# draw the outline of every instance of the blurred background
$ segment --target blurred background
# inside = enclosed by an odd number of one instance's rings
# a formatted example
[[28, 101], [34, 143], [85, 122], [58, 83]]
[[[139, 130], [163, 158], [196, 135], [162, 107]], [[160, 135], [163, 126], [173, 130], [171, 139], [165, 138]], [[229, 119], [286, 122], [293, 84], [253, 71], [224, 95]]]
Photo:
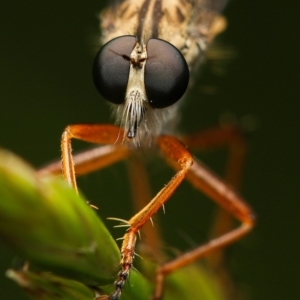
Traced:
[[[300, 204], [299, 78], [299, 47], [300, 27], [297, 21], [300, 7], [295, 5], [297, 1], [285, 1], [233, 0], [224, 11], [230, 26], [220, 39], [224, 44], [234, 47], [237, 55], [226, 68], [225, 75], [215, 74], [209, 67], [205, 68], [182, 109], [181, 130], [194, 132], [217, 124], [221, 116], [229, 112], [238, 119], [251, 115], [257, 120], [257, 127], [250, 135], [246, 166], [243, 180], [242, 193], [257, 213], [258, 219], [257, 226], [251, 234], [231, 248], [230, 254], [233, 262], [233, 273], [236, 280], [247, 292], [249, 299], [262, 300], [300, 299], [300, 284], [298, 275], [300, 268], [299, 249], [300, 224], [299, 220]], [[91, 67], [94, 55], [92, 50], [98, 30], [98, 13], [104, 5], [103, 1], [28, 1], [6, 1], [2, 3], [0, 61], [1, 68], [0, 109], [0, 146], [11, 150], [37, 167], [60, 156], [60, 137], [63, 129], [67, 124], [88, 122], [101, 123], [112, 122], [110, 109], [94, 88], [91, 77]], [[183, 184], [166, 207], [166, 215], [162, 215], [160, 227], [167, 243], [182, 250], [191, 248], [186, 236], [195, 243], [205, 240], [209, 228], [208, 217], [213, 207], [210, 202], [203, 198], [187, 184]], [[99, 214], [104, 218], [110, 216], [128, 219], [132, 214], [126, 167], [124, 163], [120, 164], [80, 179], [80, 186], [90, 200], [99, 205]], [[26, 299], [18, 287], [3, 276], [5, 270], [12, 266], [13, 253], [0, 243], [0, 300]], [[150, 174], [153, 179], [154, 193], [174, 174], [159, 161], [150, 165]], [[221, 175], [226, 155], [222, 150], [215, 153], [196, 154]], [[74, 143], [74, 149], [88, 147], [81, 143]], [[110, 229], [115, 224], [108, 223]], [[119, 236], [114, 230], [113, 235]]]

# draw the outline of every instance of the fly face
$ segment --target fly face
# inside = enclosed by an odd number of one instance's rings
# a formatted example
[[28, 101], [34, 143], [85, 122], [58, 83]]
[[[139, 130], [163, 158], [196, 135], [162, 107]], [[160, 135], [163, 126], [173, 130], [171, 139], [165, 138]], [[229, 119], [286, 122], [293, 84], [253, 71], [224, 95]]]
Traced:
[[112, 40], [103, 46], [98, 53], [95, 60], [93, 70], [94, 82], [99, 92], [108, 100], [113, 103], [118, 105], [117, 112], [117, 117], [120, 124], [125, 130], [126, 137], [132, 139], [141, 140], [145, 133], [152, 135], [158, 134], [165, 109], [177, 102], [183, 95], [187, 88], [189, 80], [189, 71], [188, 66], [183, 56], [179, 50], [171, 44], [161, 39], [150, 39], [145, 43], [139, 40], [134, 36], [122, 36]]

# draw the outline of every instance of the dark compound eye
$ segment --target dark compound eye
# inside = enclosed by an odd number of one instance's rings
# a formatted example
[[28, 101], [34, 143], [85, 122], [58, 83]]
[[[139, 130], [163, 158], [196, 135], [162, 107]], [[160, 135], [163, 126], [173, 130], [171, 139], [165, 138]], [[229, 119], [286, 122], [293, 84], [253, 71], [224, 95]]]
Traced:
[[189, 80], [189, 69], [184, 57], [178, 49], [171, 44], [163, 40], [157, 39], [150, 39], [147, 44], [147, 59], [145, 67], [145, 87], [148, 100], [151, 106], [155, 108], [163, 108], [171, 105], [178, 101], [183, 95], [187, 88]]
[[103, 97], [116, 104], [120, 104], [124, 102], [125, 98], [125, 94], [127, 86], [130, 67], [130, 55], [136, 43], [136, 36], [122, 36], [114, 39], [105, 44], [96, 55], [93, 67], [93, 79], [96, 87]]
[[[188, 85], [189, 77], [189, 72], [187, 64], [183, 56], [179, 50], [171, 44], [163, 40], [157, 39], [150, 39], [147, 44], [147, 60], [145, 66], [145, 87], [148, 100], [151, 106], [155, 108], [163, 108], [171, 105], [178, 101], [183, 95]], [[124, 103], [130, 68], [130, 55], [137, 41], [136, 37], [127, 35], [115, 38], [104, 45], [100, 50], [96, 56], [93, 67], [93, 77], [95, 85], [101, 95], [110, 101], [116, 104]]]

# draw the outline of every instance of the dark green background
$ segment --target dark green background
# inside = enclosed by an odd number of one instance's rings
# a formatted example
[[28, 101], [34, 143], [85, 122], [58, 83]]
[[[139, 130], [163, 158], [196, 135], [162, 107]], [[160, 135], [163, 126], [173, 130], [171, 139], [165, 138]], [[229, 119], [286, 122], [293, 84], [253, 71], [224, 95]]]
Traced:
[[[292, 6], [298, 1], [232, 1], [225, 12], [230, 25], [222, 39], [237, 50], [238, 56], [227, 69], [227, 74], [223, 78], [212, 76], [209, 72], [193, 90], [187, 105], [183, 108], [181, 128], [194, 131], [214, 125], [225, 111], [230, 111], [239, 118], [249, 114], [254, 115], [259, 121], [259, 126], [251, 135], [242, 192], [257, 212], [259, 222], [253, 232], [230, 251], [234, 261], [233, 270], [237, 279], [249, 292], [249, 298], [257, 300], [278, 299], [300, 299], [299, 275], [300, 263], [299, 254], [300, 168], [299, 113], [299, 39], [300, 35], [298, 22], [299, 8]], [[107, 122], [111, 120], [109, 108], [96, 92], [91, 79], [91, 66], [93, 58], [91, 46], [98, 29], [97, 14], [103, 5], [101, 1], [1, 1], [1, 34], [0, 57], [1, 62], [0, 115], [0, 145], [17, 153], [36, 166], [40, 165], [60, 155], [60, 135], [67, 124], [83, 122]], [[195, 243], [206, 238], [205, 224], [210, 207], [207, 201], [200, 201], [197, 193], [184, 184], [173, 199], [166, 205], [167, 213], [163, 218], [162, 227], [167, 243], [183, 249], [191, 247], [183, 236], [189, 236]], [[99, 204], [101, 217], [109, 216], [129, 218], [130, 196], [124, 163], [81, 180], [81, 186], [92, 201]], [[4, 277], [5, 270], [10, 267], [13, 255], [4, 245], [0, 245], [0, 299], [21, 299], [25, 298], [16, 286]], [[161, 172], [165, 175], [156, 182], [155, 192], [172, 173], [164, 170], [160, 163], [153, 163], [150, 172], [155, 179]], [[224, 153], [197, 155], [220, 171]], [[219, 94], [210, 97], [201, 93], [202, 86], [218, 86]]]

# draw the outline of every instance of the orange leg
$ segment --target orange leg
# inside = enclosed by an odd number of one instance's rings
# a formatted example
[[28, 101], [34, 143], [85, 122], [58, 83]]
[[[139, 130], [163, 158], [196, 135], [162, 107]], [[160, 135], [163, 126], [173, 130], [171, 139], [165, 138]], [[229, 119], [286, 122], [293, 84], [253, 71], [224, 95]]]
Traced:
[[[212, 128], [190, 135], [184, 136], [179, 139], [188, 145], [189, 149], [201, 151], [214, 150], [217, 148], [228, 148], [228, 155], [225, 179], [230, 184], [237, 189], [241, 180], [246, 150], [245, 132], [241, 127], [234, 124], [225, 124], [225, 125]], [[151, 199], [149, 195], [146, 176], [146, 171], [143, 162], [135, 155], [131, 155], [129, 161], [129, 170], [132, 180], [132, 187], [134, 202], [136, 205], [136, 211], [141, 210]], [[216, 271], [216, 274], [219, 278], [221, 284], [225, 287], [230, 296], [238, 292], [231, 280], [226, 269], [226, 263], [223, 248], [205, 257], [211, 268]], [[234, 226], [234, 221], [232, 216], [222, 208], [218, 207], [214, 223], [211, 234], [212, 238], [223, 234], [231, 230]], [[146, 244], [149, 250], [152, 249], [148, 254], [152, 256], [154, 252], [156, 260], [165, 256], [160, 253], [161, 245], [159, 232], [150, 223], [146, 223], [143, 227], [143, 232], [146, 233], [147, 239]], [[228, 285], [232, 286], [231, 290]]]
[[[223, 124], [223, 125], [183, 137], [184, 142], [194, 151], [201, 150], [214, 150], [217, 148], [225, 148], [228, 152], [227, 154], [225, 178], [228, 183], [236, 189], [239, 189], [242, 178], [246, 155], [247, 146], [246, 137], [248, 130], [243, 124]], [[227, 294], [227, 299], [238, 299], [240, 295], [239, 289], [232, 281], [227, 266], [227, 256], [223, 248], [204, 257], [211, 270], [215, 272], [215, 275], [223, 289]], [[211, 239], [222, 235], [234, 228], [235, 224], [235, 221], [232, 215], [222, 208], [219, 205], [216, 210], [213, 225], [210, 234]]]
[[[77, 191], [76, 175], [86, 174], [104, 167], [118, 161], [126, 158], [129, 154], [129, 148], [124, 145], [120, 145], [121, 142], [119, 136], [123, 134], [122, 130], [116, 126], [108, 125], [97, 125], [81, 124], [77, 125], [71, 125], [67, 127], [63, 133], [61, 142], [62, 154], [62, 162], [55, 162], [37, 171], [37, 175], [43, 175], [51, 173], [54, 174], [63, 174], [68, 183]], [[108, 144], [108, 145], [92, 149], [78, 154], [72, 157], [71, 140], [72, 138], [99, 144]], [[92, 205], [91, 205], [91, 207], [98, 208]]]
[[96, 124], [92, 125], [86, 124], [79, 124], [77, 125], [71, 125], [67, 127], [63, 133], [62, 138], [61, 144], [62, 152], [62, 168], [63, 174], [67, 182], [77, 191], [76, 177], [75, 174], [74, 164], [72, 156], [71, 139], [73, 138], [92, 143], [103, 144], [112, 144], [117, 145], [122, 143], [122, 139], [123, 133], [121, 129], [115, 126], [109, 125], [100, 125]]
[[193, 151], [200, 151], [215, 150], [218, 148], [224, 147], [228, 148], [228, 159], [225, 177], [228, 182], [236, 188], [239, 188], [242, 176], [243, 167], [245, 161], [246, 151], [245, 130], [239, 126], [235, 125], [228, 124], [212, 128], [197, 133], [181, 137], [180, 140], [186, 145]]
[[[104, 145], [78, 153], [72, 155], [76, 176], [78, 176], [91, 173], [91, 172], [99, 170], [116, 162], [127, 158], [130, 152], [128, 148], [124, 145]], [[45, 175], [49, 174], [60, 175], [62, 174], [62, 163], [60, 159], [43, 167], [37, 171], [37, 175]]]
[[[156, 288], [154, 296], [155, 300], [161, 299], [163, 290], [164, 277], [180, 268], [185, 266], [206, 255], [212, 252], [223, 248], [239, 239], [249, 232], [254, 225], [255, 219], [251, 209], [238, 194], [237, 194], [225, 183], [215, 175], [206, 167], [196, 160], [190, 169], [186, 177], [196, 188], [204, 193], [217, 203], [224, 209], [242, 223], [241, 226], [226, 233], [191, 251], [187, 252], [176, 259], [159, 267], [157, 271]], [[176, 168], [172, 162], [171, 164]]]
[[[128, 160], [128, 169], [134, 207], [135, 212], [142, 210], [152, 199], [148, 176], [148, 172], [147, 172], [143, 157], [137, 153], [133, 153]], [[150, 221], [143, 226], [142, 230], [142, 234], [146, 237], [141, 245], [142, 248], [138, 248], [143, 254], [147, 253], [147, 256], [152, 258], [158, 261], [165, 261], [164, 256], [162, 252], [162, 240], [157, 226], [153, 226], [153, 225]], [[157, 218], [153, 221], [157, 224]]]
[[169, 160], [179, 169], [175, 175], [159, 192], [148, 204], [130, 219], [127, 223], [129, 227], [125, 235], [121, 249], [122, 258], [121, 261], [121, 270], [118, 275], [118, 279], [115, 283], [116, 290], [110, 299], [119, 299], [123, 288], [133, 264], [133, 260], [135, 252], [136, 236], [138, 232], [143, 226], [162, 206], [170, 197], [183, 180], [188, 172], [193, 162], [192, 156], [186, 149], [184, 145], [175, 138], [170, 136], [161, 136], [157, 138], [157, 143], [160, 149]]

